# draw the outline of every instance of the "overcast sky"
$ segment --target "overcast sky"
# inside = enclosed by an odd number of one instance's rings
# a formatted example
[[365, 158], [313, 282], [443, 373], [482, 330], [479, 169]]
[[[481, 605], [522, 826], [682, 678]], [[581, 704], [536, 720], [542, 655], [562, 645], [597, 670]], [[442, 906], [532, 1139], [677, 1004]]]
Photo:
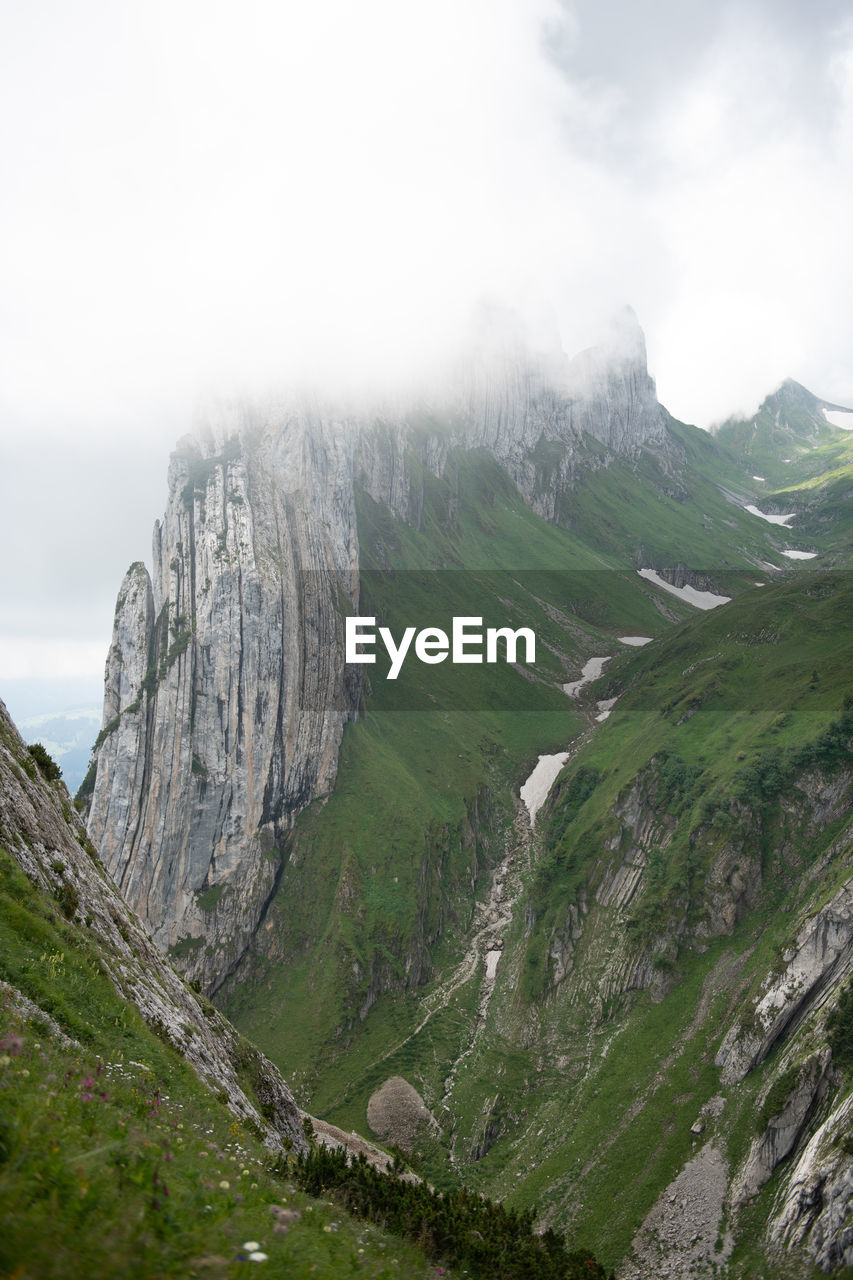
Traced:
[[304, 379], [388, 378], [430, 362], [465, 326], [478, 299], [548, 310], [556, 316], [569, 354], [593, 341], [605, 317], [627, 301], [640, 317], [660, 398], [677, 417], [704, 425], [755, 407], [787, 375], [829, 400], [853, 402], [850, 221], [853, 186], [853, 7], [849, 0], [739, 0], [732, 4], [694, 0], [357, 0], [0, 0], [0, 492], [7, 539], [0, 580], [0, 687], [17, 677], [101, 676], [118, 584], [130, 560], [150, 560], [150, 527], [165, 505], [167, 457], [203, 392]]

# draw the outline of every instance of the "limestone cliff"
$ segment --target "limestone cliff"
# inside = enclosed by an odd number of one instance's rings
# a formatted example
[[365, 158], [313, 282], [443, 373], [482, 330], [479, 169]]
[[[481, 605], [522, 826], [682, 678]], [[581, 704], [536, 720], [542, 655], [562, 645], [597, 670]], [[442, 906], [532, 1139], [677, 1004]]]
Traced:
[[345, 678], [339, 632], [341, 603], [354, 604], [357, 590], [357, 559], [349, 454], [333, 425], [295, 413], [267, 420], [243, 413], [226, 417], [200, 436], [183, 440], [170, 461], [168, 510], [154, 531], [152, 579], [140, 563], [131, 567], [120, 590], [106, 672], [105, 709], [88, 829], [112, 875], [164, 951], [170, 948], [186, 972], [214, 988], [240, 955], [274, 885], [288, 828], [299, 809], [333, 784], [342, 725], [354, 713], [358, 692]]

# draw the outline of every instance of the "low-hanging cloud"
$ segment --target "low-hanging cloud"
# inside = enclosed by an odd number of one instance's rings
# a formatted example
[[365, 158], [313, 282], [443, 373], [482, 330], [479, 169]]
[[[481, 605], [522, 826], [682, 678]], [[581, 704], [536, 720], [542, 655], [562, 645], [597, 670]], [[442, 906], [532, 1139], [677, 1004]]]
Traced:
[[147, 556], [151, 521], [162, 507], [166, 451], [188, 427], [199, 395], [255, 392], [307, 380], [333, 390], [372, 386], [391, 391], [442, 366], [482, 304], [516, 307], [531, 322], [554, 317], [569, 355], [595, 341], [614, 312], [630, 302], [642, 322], [660, 398], [677, 417], [707, 425], [737, 410], [748, 412], [787, 375], [842, 405], [852, 400], [849, 215], [853, 193], [853, 26], [844, 0], [739, 0], [738, 5], [662, 0], [653, 14], [624, 0], [372, 0], [285, 4], [277, 0], [151, 0], [143, 5], [45, 0], [38, 5], [6, 4], [0, 17], [0, 180], [0, 345], [1, 501], [29, 537], [4, 574], [4, 632], [26, 646], [45, 633], [107, 638], [114, 590], [129, 560]]
[[[180, 4], [48, 6], [7, 17], [2, 97], [8, 129], [1, 151], [7, 197], [0, 254], [6, 299], [0, 318], [6, 407], [26, 415], [114, 424], [116, 404], [193, 396], [209, 384], [246, 389], [297, 379], [392, 381], [435, 364], [456, 342], [482, 298], [554, 313], [569, 351], [590, 342], [606, 313], [630, 301], [648, 331], [651, 366], [674, 413], [703, 422], [754, 402], [784, 375], [826, 377], [836, 395], [845, 379], [847, 266], [842, 229], [851, 189], [851, 32], [830, 23], [834, 38], [817, 51], [823, 117], [803, 105], [815, 87], [798, 81], [803, 51], [758, 9], [723, 10], [698, 52], [676, 25], [669, 90], [628, 76], [617, 4], [610, 39], [615, 81], [606, 64], [584, 62], [590, 8], [540, 0], [439, 0], [428, 6], [382, 0], [291, 6], [268, 0], [185, 0]], [[650, 30], [646, 54], [665, 41], [667, 32]]]

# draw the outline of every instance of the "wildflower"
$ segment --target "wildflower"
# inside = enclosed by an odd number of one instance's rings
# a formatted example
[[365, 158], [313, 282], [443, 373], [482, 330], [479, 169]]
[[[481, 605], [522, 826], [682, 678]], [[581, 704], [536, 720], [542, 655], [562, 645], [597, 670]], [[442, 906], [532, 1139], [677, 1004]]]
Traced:
[[269, 1256], [260, 1250], [249, 1253], [249, 1260], [258, 1263], [267, 1261]]
[[230, 1184], [228, 1180], [221, 1180], [219, 1184], [219, 1188], [223, 1190], [227, 1190], [230, 1188]]
[[260, 1249], [260, 1244], [256, 1241], [252, 1241], [248, 1242], [244, 1242], [242, 1248], [248, 1252], [256, 1251]]
[[14, 1032], [9, 1032], [0, 1042], [0, 1048], [6, 1051], [9, 1055], [13, 1057], [18, 1055], [23, 1047], [24, 1043], [23, 1037]]

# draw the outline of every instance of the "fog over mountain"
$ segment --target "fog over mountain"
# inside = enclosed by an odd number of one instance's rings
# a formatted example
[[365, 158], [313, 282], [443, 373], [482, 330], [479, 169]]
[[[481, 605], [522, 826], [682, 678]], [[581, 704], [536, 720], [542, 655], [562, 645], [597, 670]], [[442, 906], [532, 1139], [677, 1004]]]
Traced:
[[0, 144], [4, 197], [0, 222], [0, 421], [3, 509], [27, 534], [15, 558], [4, 563], [0, 676], [97, 673], [109, 634], [114, 583], [132, 559], [148, 557], [151, 511], [163, 506], [162, 459], [190, 423], [198, 395], [306, 381], [326, 387], [391, 386], [430, 378], [457, 345], [482, 301], [516, 307], [534, 326], [552, 316], [569, 355], [595, 342], [609, 315], [630, 301], [643, 323], [661, 400], [678, 417], [704, 425], [738, 410], [752, 412], [768, 390], [790, 375], [842, 405], [852, 399], [846, 220], [851, 191], [853, 33], [846, 5], [824, 0], [805, 11], [793, 4], [657, 5], [653, 18], [624, 3], [502, 0], [416, 6], [373, 0], [354, 9], [336, 0], [297, 10], [262, 0], [123, 9], [90, 0], [74, 6], [7, 7], [2, 19], [0, 96], [9, 126]]

